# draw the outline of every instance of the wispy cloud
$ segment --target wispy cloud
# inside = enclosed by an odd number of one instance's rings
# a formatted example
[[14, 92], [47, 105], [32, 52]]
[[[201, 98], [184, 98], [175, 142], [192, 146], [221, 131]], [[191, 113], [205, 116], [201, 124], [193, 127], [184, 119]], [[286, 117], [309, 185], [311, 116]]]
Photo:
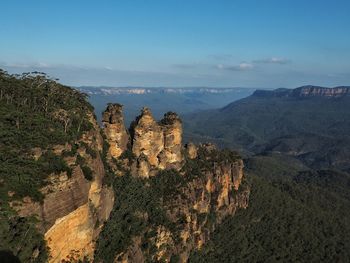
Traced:
[[27, 69], [30, 68], [36, 68], [41, 69], [50, 68], [51, 66], [46, 63], [42, 62], [28, 63], [21, 63], [16, 62], [14, 63], [0, 62], [0, 66], [6, 67], [17, 68]]
[[282, 64], [287, 64], [291, 63], [291, 60], [287, 59], [288, 58], [276, 57], [270, 57], [272, 58], [269, 58], [254, 60], [253, 63], [260, 64], [279, 64], [284, 65]]
[[248, 71], [254, 69], [254, 65], [251, 63], [243, 62], [237, 65], [228, 65], [218, 64], [216, 67], [216, 68], [221, 70], [236, 71]]

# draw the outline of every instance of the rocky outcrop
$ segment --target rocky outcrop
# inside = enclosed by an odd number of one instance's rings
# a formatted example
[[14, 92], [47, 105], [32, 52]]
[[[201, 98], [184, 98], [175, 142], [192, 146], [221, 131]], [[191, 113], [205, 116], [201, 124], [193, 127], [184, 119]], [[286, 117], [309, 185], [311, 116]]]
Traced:
[[18, 211], [21, 216], [27, 216], [33, 214], [37, 215], [40, 220], [39, 227], [44, 233], [50, 229], [54, 225], [56, 220], [65, 216], [84, 204], [88, 203], [89, 183], [84, 177], [80, 167], [76, 167], [73, 171], [71, 179], [69, 178], [65, 172], [58, 176], [53, 175], [49, 176], [50, 184], [40, 190], [45, 194], [45, 197], [42, 204], [38, 202], [34, 202], [29, 198], [24, 198], [22, 203], [14, 203], [12, 204]]
[[108, 104], [107, 109], [103, 113], [102, 122], [104, 126], [104, 131], [110, 146], [109, 151], [110, 157], [118, 158], [127, 148], [128, 143], [129, 139], [129, 136], [126, 129], [124, 124], [124, 120], [122, 112], [122, 105], [118, 104]]
[[103, 120], [105, 133], [110, 146], [110, 155], [117, 159], [124, 151], [129, 150], [137, 158], [129, 165], [133, 167], [133, 172], [134, 176], [147, 177], [155, 175], [157, 169], [180, 169], [183, 163], [182, 148], [182, 122], [176, 113], [170, 112], [166, 113], [163, 118], [159, 123], [154, 119], [150, 110], [146, 107], [142, 109], [141, 113], [131, 125], [129, 130], [131, 135], [129, 149], [127, 149], [129, 138], [124, 126], [121, 107], [119, 104], [109, 104], [104, 114]]
[[314, 86], [304, 86], [294, 90], [293, 94], [296, 96], [305, 97], [340, 97], [348, 95], [350, 95], [350, 87], [344, 87], [326, 88]]
[[197, 149], [196, 145], [193, 144], [193, 143], [189, 143], [185, 145], [186, 152], [188, 157], [191, 159], [195, 159], [197, 156]]

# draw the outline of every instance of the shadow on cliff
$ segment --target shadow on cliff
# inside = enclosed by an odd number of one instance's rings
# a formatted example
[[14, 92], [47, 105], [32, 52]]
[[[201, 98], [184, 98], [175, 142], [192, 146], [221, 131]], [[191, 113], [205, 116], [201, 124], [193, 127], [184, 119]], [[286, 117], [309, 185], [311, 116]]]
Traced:
[[0, 262], [5, 263], [21, 263], [21, 261], [14, 255], [13, 254], [11, 251], [5, 250], [0, 250]]

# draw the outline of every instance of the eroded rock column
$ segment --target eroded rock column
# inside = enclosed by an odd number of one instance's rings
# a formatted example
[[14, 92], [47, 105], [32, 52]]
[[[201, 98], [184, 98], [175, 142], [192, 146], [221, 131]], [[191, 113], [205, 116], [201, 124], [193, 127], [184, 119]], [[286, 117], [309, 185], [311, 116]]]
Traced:
[[164, 148], [164, 137], [162, 128], [154, 119], [149, 109], [145, 107], [142, 109], [141, 114], [134, 122], [131, 127], [133, 140], [132, 141], [132, 151], [137, 158], [142, 154], [147, 157], [148, 161], [151, 166], [158, 167], [159, 163], [158, 156]]
[[110, 145], [109, 151], [110, 157], [118, 158], [127, 148], [128, 143], [129, 139], [129, 136], [126, 129], [124, 124], [124, 120], [122, 110], [122, 105], [118, 104], [108, 104], [107, 109], [103, 113], [103, 117], [102, 121], [105, 128], [104, 130], [108, 141]]
[[182, 123], [179, 117], [175, 112], [169, 112], [164, 115], [164, 118], [160, 121], [163, 128], [164, 136], [164, 149], [161, 153], [159, 157], [160, 162], [159, 167], [161, 169], [172, 168], [176, 169], [181, 167], [181, 163], [183, 160], [182, 151], [182, 134], [183, 132], [182, 127]]

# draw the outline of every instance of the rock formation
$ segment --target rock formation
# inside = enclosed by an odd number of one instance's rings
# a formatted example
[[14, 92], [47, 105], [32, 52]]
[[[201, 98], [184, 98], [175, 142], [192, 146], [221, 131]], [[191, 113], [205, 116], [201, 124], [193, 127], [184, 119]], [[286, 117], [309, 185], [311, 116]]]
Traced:
[[148, 108], [143, 108], [141, 114], [132, 125], [131, 129], [132, 137], [132, 151], [137, 158], [142, 154], [146, 156], [150, 165], [158, 167], [159, 163], [158, 155], [161, 153], [164, 148], [164, 136], [162, 128], [154, 119], [151, 112]]
[[180, 119], [177, 114], [172, 112], [167, 112], [164, 116], [160, 123], [162, 125], [164, 134], [164, 149], [159, 157], [160, 162], [159, 167], [161, 169], [169, 168], [173, 168], [177, 169], [181, 167], [181, 163], [183, 159], [182, 154], [182, 123]]
[[197, 156], [197, 147], [192, 143], [187, 143], [189, 144], [185, 144], [187, 145], [185, 146], [187, 154], [190, 159], [195, 159]]
[[103, 122], [105, 134], [109, 143], [110, 147], [109, 149], [109, 153], [111, 157], [117, 158], [127, 149], [127, 145], [129, 140], [129, 136], [126, 129], [124, 124], [124, 120], [122, 112], [122, 105], [118, 104], [108, 104], [107, 109], [103, 113], [102, 124]]
[[314, 86], [304, 86], [294, 90], [294, 95], [296, 95], [302, 97], [313, 97], [317, 96], [324, 97], [339, 97], [343, 96], [350, 95], [350, 87], [344, 87], [326, 88]]
[[157, 122], [153, 117], [151, 111], [146, 107], [142, 109], [141, 113], [131, 125], [129, 130], [131, 137], [127, 134], [123, 120], [121, 104], [109, 104], [106, 110], [103, 114], [103, 121], [105, 134], [110, 147], [109, 149], [110, 155], [116, 159], [121, 156], [121, 154], [127, 150], [128, 146], [128, 141], [130, 140], [129, 149], [136, 158], [135, 162], [131, 164], [134, 168], [132, 173], [136, 176], [145, 177], [153, 176], [157, 169], [180, 169], [183, 161], [182, 150], [182, 122], [176, 113], [170, 112], [166, 113], [161, 121]]

